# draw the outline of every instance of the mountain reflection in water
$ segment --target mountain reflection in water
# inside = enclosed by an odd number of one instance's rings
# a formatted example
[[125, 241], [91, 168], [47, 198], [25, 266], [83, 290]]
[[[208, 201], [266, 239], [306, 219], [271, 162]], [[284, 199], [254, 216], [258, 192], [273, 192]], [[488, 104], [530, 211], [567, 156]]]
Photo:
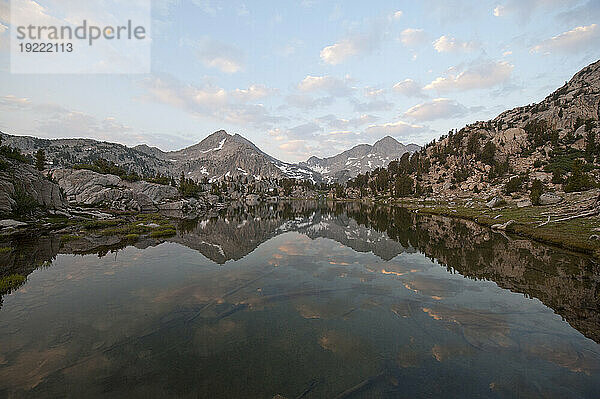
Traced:
[[167, 240], [142, 240], [134, 246], [116, 249], [111, 242], [94, 241], [87, 247], [62, 242], [55, 236], [0, 242], [0, 247], [13, 247], [12, 251], [0, 254], [0, 276], [23, 274], [29, 280], [15, 292], [4, 295], [0, 317], [0, 397], [123, 396], [235, 398], [240, 397], [272, 398], [278, 394], [286, 398], [375, 397], [593, 397], [600, 389], [600, 315], [598, 287], [599, 268], [590, 258], [498, 233], [469, 222], [415, 214], [400, 208], [372, 207], [357, 203], [331, 204], [293, 202], [264, 206], [231, 208], [201, 220], [181, 222], [176, 236]]

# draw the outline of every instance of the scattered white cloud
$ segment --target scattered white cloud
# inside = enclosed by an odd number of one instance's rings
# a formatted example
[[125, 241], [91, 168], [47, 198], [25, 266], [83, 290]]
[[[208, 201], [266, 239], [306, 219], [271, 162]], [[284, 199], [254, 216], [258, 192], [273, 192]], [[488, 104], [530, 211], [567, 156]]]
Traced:
[[320, 56], [323, 61], [329, 64], [336, 65], [345, 61], [349, 58], [360, 54], [364, 51], [368, 50], [368, 46], [358, 40], [348, 38], [329, 46], [327, 46], [320, 51]]
[[428, 96], [422, 92], [422, 87], [418, 83], [411, 79], [406, 79], [397, 83], [393, 86], [393, 90], [398, 93], [402, 94], [408, 97], [419, 97], [423, 98]]
[[401, 10], [397, 10], [399, 11], [395, 11], [392, 15], [392, 18], [395, 19], [400, 19], [403, 15], [403, 11]]
[[273, 140], [277, 141], [281, 141], [285, 139], [283, 130], [279, 128], [275, 128], [273, 129], [269, 129], [267, 132], [267, 133]]
[[440, 92], [444, 92], [456, 90], [459, 91], [489, 88], [505, 82], [510, 78], [514, 66], [506, 61], [500, 61], [494, 62], [490, 61], [470, 66], [467, 70], [460, 71], [456, 68], [451, 68], [444, 77], [439, 77], [423, 88], [426, 90], [436, 90]]
[[497, 17], [501, 17], [505, 15], [506, 14], [505, 7], [500, 5], [499, 5], [495, 7], [493, 11], [493, 15]]
[[404, 116], [408, 117], [420, 122], [463, 116], [467, 113], [467, 108], [456, 101], [446, 98], [438, 98], [429, 102], [416, 105], [405, 112]]
[[357, 55], [360, 51], [359, 47], [356, 46], [355, 43], [348, 39], [346, 39], [338, 43], [326, 47], [321, 50], [320, 55], [321, 59], [325, 62], [334, 65], [341, 63], [352, 56]]
[[469, 52], [474, 50], [478, 47], [475, 42], [471, 42], [461, 41], [449, 36], [444, 35], [439, 38], [433, 42], [433, 46], [438, 53], [446, 53]]
[[503, 52], [503, 56], [506, 57], [511, 55], [514, 53], [510, 50], [505, 51]]
[[243, 53], [237, 48], [221, 42], [206, 37], [201, 39], [197, 46], [198, 56], [203, 64], [207, 67], [217, 69], [224, 73], [231, 74], [241, 71], [243, 68]]
[[198, 87], [191, 85], [184, 85], [176, 81], [156, 77], [146, 81], [146, 87], [151, 98], [161, 103], [173, 106], [179, 108], [186, 108], [192, 110], [201, 108], [206, 109], [211, 109], [224, 106], [227, 102], [227, 92], [221, 88], [212, 86]]
[[309, 142], [314, 142], [317, 134], [322, 132], [320, 125], [314, 122], [309, 122], [287, 129], [276, 128], [268, 131], [271, 140], [281, 143], [276, 147], [285, 154], [286, 158], [290, 158], [296, 161], [306, 159], [311, 151], [309, 147]]
[[368, 54], [378, 47], [382, 39], [381, 27], [375, 27], [366, 33], [355, 34], [349, 37], [345, 38], [334, 44], [324, 47], [320, 53], [320, 57], [324, 63], [334, 65], [341, 64], [350, 58], [356, 56]]
[[405, 46], [410, 47], [417, 47], [426, 43], [429, 41], [429, 36], [423, 29], [419, 29], [407, 28], [401, 32], [400, 36], [400, 40]]
[[237, 89], [232, 92], [232, 96], [239, 101], [244, 102], [254, 101], [262, 99], [268, 97], [277, 93], [276, 89], [269, 88], [263, 85], [252, 85], [247, 89]]
[[248, 89], [242, 89], [229, 92], [222, 88], [210, 84], [199, 86], [182, 83], [170, 78], [152, 77], [144, 82], [147, 92], [146, 99], [181, 109], [199, 117], [207, 117], [215, 120], [244, 126], [249, 125], [259, 128], [269, 127], [274, 123], [281, 121], [281, 118], [270, 115], [262, 104], [249, 104], [245, 103], [264, 95], [269, 95], [271, 90], [259, 85], [252, 86]]
[[341, 97], [349, 95], [353, 93], [355, 89], [349, 85], [348, 78], [343, 80], [332, 76], [315, 76], [307, 75], [298, 85], [298, 90], [305, 92], [311, 92], [322, 91], [328, 93], [332, 96]]
[[589, 48], [590, 46], [597, 47], [600, 36], [600, 30], [596, 24], [592, 24], [587, 26], [580, 26], [566, 32], [560, 34], [542, 42], [531, 49], [531, 53], [537, 53], [550, 54], [554, 52], [577, 52]]

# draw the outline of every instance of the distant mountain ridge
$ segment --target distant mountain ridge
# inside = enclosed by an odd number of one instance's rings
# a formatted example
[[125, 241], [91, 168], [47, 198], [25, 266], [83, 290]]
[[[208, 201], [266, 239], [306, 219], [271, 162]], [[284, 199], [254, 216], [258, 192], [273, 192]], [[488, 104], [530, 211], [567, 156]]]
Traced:
[[358, 175], [375, 169], [379, 167], [387, 167], [391, 161], [399, 159], [404, 153], [414, 153], [422, 148], [415, 144], [404, 145], [392, 137], [386, 136], [378, 141], [373, 145], [361, 144], [339, 154], [331, 157], [325, 158], [311, 157], [306, 162], [300, 163], [300, 165], [319, 173], [328, 181], [345, 181]]
[[[111, 161], [133, 172], [143, 175], [163, 175], [177, 177], [183, 172], [187, 177], [197, 180], [207, 179], [213, 181], [225, 178], [244, 177], [251, 179], [276, 178], [291, 178], [311, 181], [317, 183], [324, 181], [344, 181], [361, 171], [387, 165], [391, 160], [399, 158], [404, 152], [420, 148], [415, 145], [404, 146], [391, 137], [386, 137], [372, 146], [367, 144], [358, 146], [335, 157], [322, 159], [314, 157], [310, 159], [315, 162], [296, 164], [283, 162], [265, 153], [250, 141], [238, 134], [231, 135], [221, 130], [210, 135], [198, 143], [181, 150], [168, 152], [143, 144], [131, 148], [120, 144], [98, 141], [91, 139], [45, 139], [33, 137], [8, 135], [0, 132], [4, 143], [17, 148], [26, 154], [32, 154], [41, 149], [45, 151], [47, 159], [53, 166], [68, 167], [83, 163], [90, 163], [99, 158]], [[354, 156], [356, 160], [349, 166], [344, 164]], [[320, 168], [320, 164], [326, 165]]]

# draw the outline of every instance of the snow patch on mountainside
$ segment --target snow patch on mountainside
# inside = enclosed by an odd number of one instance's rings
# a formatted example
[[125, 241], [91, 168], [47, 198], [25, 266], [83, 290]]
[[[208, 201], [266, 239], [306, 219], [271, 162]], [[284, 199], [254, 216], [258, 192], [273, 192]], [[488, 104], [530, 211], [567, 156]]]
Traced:
[[204, 154], [217, 151], [222, 150], [226, 141], [226, 139], [222, 139], [218, 146], [215, 148], [203, 151], [201, 152], [204, 153]]

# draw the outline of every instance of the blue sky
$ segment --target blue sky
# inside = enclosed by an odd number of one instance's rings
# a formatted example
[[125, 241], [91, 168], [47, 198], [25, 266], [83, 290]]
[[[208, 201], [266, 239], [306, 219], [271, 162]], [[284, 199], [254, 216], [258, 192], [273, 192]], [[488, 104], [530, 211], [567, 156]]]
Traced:
[[[9, 1], [0, 0], [0, 130], [8, 133], [49, 137], [87, 137], [133, 145], [144, 143], [166, 150], [179, 149], [197, 142], [220, 128], [247, 137], [267, 153], [286, 161], [305, 160], [309, 155], [330, 156], [360, 143], [372, 143], [388, 134], [405, 143], [423, 144], [453, 129], [474, 121], [491, 119], [506, 109], [538, 101], [563, 84], [581, 68], [600, 58], [600, 0], [504, 0], [484, 1], [433, 0], [413, 1], [250, 1], [168, 0], [152, 1], [152, 74], [136, 75], [22, 75], [10, 73], [8, 40], [10, 23]], [[64, 5], [72, 0], [15, 0], [11, 3], [56, 17], [65, 17]]]

